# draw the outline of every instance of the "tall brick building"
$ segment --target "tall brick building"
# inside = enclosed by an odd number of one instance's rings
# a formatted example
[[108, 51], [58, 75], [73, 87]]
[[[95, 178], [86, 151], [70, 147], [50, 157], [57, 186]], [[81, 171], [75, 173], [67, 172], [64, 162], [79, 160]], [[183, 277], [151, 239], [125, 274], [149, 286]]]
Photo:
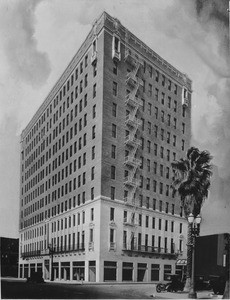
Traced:
[[19, 277], [27, 277], [35, 270], [42, 270], [45, 279], [63, 280], [108, 281], [141, 281], [148, 282], [163, 280], [167, 273], [176, 272], [176, 261], [185, 255], [187, 223], [183, 215], [179, 199], [172, 197], [170, 186], [172, 177], [171, 162], [184, 156], [190, 142], [191, 128], [191, 81], [187, 76], [176, 69], [147, 46], [127, 29], [116, 19], [104, 12], [96, 21], [86, 39], [64, 72], [21, 135], [21, 167]]

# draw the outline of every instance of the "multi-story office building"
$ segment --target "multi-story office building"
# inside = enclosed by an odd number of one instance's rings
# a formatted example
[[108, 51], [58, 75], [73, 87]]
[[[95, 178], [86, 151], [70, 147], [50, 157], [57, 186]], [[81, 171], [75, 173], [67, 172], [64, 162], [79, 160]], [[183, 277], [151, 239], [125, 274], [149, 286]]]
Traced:
[[147, 46], [127, 29], [116, 19], [104, 12], [96, 21], [86, 39], [62, 75], [23, 132], [21, 138], [21, 183], [20, 206], [20, 246], [19, 273], [20, 277], [27, 277], [34, 270], [42, 270], [45, 279], [63, 280], [108, 281], [161, 281], [167, 273], [175, 272], [177, 259], [185, 255], [187, 222], [183, 216], [179, 198], [172, 197], [170, 186], [172, 178], [171, 162], [184, 156], [190, 142], [191, 122], [191, 81], [187, 76], [176, 69]]

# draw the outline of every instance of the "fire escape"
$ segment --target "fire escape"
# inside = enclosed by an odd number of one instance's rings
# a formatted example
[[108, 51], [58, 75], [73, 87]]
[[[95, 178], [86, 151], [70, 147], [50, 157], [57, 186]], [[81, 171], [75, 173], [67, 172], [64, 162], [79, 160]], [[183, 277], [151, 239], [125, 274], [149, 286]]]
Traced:
[[126, 136], [125, 143], [128, 154], [125, 158], [124, 162], [127, 168], [128, 172], [128, 176], [125, 176], [124, 183], [127, 193], [124, 200], [126, 205], [129, 207], [129, 215], [125, 224], [129, 230], [129, 241], [127, 245], [123, 245], [125, 250], [132, 250], [132, 248], [135, 248], [136, 243], [135, 230], [138, 225], [137, 215], [136, 213], [138, 206], [137, 199], [135, 199], [135, 195], [137, 190], [140, 185], [140, 180], [136, 178], [137, 172], [141, 164], [141, 160], [136, 158], [138, 149], [141, 145], [141, 141], [137, 137], [137, 133], [138, 129], [141, 124], [141, 120], [137, 118], [139, 109], [143, 104], [138, 96], [140, 92], [139, 87], [143, 86], [143, 82], [138, 76], [140, 72], [141, 63], [137, 56], [133, 55], [130, 50], [127, 49], [125, 55], [125, 60], [129, 66], [131, 70], [127, 75], [126, 81], [127, 91], [129, 91], [126, 96], [125, 104], [129, 113], [126, 117], [125, 123], [127, 127], [128, 135]]

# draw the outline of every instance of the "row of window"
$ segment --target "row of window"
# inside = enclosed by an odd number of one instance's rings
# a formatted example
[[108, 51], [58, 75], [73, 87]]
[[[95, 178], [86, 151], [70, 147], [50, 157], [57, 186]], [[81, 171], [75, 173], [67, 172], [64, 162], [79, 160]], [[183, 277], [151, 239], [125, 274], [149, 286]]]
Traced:
[[[88, 52], [84, 57], [83, 59], [78, 65], [70, 76], [66, 81], [66, 82], [62, 87], [62, 88], [57, 95], [49, 105], [46, 110], [32, 128], [25, 138], [26, 144], [31, 140], [38, 130], [43, 124], [52, 112], [52, 108], [54, 108], [55, 109], [58, 104], [58, 101], [62, 99], [74, 84], [74, 81], [78, 81], [79, 75], [83, 74], [84, 69], [85, 69], [85, 71], [89, 64], [88, 63], [89, 59], [88, 58]], [[93, 65], [93, 76], [94, 78], [97, 74], [97, 66], [96, 61]], [[85, 74], [84, 83], [86, 87], [88, 83], [88, 74]], [[96, 45], [94, 47], [96, 50]]]
[[[32, 156], [37, 157], [45, 148], [45, 142], [43, 141], [46, 141], [46, 148], [52, 142], [52, 138], [51, 133], [48, 135], [49, 131], [52, 127], [52, 121], [50, 118], [50, 129], [49, 127], [49, 123], [47, 123], [47, 134], [45, 137], [45, 127], [43, 128], [41, 136], [40, 134], [29, 144], [25, 150], [25, 156], [26, 158], [29, 154], [40, 141], [43, 140], [41, 144], [41, 148], [40, 150], [40, 146], [33, 152]], [[74, 119], [74, 115], [76, 118], [78, 114], [78, 107], [79, 109], [79, 113], [81, 113], [83, 109], [83, 100], [80, 100], [79, 104], [76, 104], [74, 108], [63, 119], [53, 130], [53, 140], [57, 137], [58, 133], [60, 134], [62, 130], [63, 130], [69, 125], [71, 125], [71, 123]], [[87, 113], [85, 113], [83, 117], [84, 118], [79, 119], [79, 125], [75, 124], [74, 127], [75, 134], [76, 134], [78, 125], [79, 127], [79, 131], [81, 131], [83, 127], [87, 126]], [[93, 120], [96, 116], [96, 104], [95, 104], [92, 109], [92, 118]], [[58, 119], [58, 110], [54, 116], [54, 123], [59, 120]], [[87, 93], [84, 98], [84, 107], [86, 107], [87, 103]], [[96, 83], [95, 85], [95, 96], [96, 94]], [[72, 135], [73, 133], [73, 127], [72, 129]], [[61, 106], [60, 108], [60, 113], [61, 111]], [[65, 103], [64, 101], [63, 106]]]
[[[60, 204], [53, 206], [53, 207], [46, 210], [45, 211], [31, 217], [25, 220], [20, 224], [21, 229], [26, 227], [31, 226], [40, 222], [44, 220], [45, 219], [52, 217], [58, 214], [63, 212], [68, 209], [67, 202], [67, 200], [66, 200]], [[85, 203], [86, 199], [86, 193], [84, 192], [81, 193], [83, 194], [77, 194], [77, 200], [75, 195], [73, 198], [73, 207], [75, 207], [77, 202], [77, 205], [80, 205]], [[93, 200], [95, 196], [94, 191], [95, 191], [94, 187], [91, 187], [90, 192], [91, 200]], [[57, 191], [54, 191], [52, 194], [53, 201], [54, 201]], [[50, 197], [50, 194], [48, 194], [47, 198]]]

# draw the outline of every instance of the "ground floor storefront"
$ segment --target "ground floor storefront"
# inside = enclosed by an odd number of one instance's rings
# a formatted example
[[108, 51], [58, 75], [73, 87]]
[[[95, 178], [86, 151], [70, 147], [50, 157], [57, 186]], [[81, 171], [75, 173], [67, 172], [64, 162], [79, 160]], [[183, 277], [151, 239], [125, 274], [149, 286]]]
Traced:
[[56, 281], [62, 280], [63, 281], [73, 281], [96, 282], [157, 282], [167, 280], [167, 274], [181, 272], [176, 265], [176, 260], [154, 259], [139, 257], [132, 258], [130, 257], [124, 257], [123, 260], [78, 260], [73, 257], [55, 257], [52, 259], [48, 257], [43, 258], [23, 261], [21, 261], [19, 265], [19, 278], [25, 278], [30, 277], [33, 272], [41, 272], [44, 279], [47, 280], [51, 280], [51, 278]]

